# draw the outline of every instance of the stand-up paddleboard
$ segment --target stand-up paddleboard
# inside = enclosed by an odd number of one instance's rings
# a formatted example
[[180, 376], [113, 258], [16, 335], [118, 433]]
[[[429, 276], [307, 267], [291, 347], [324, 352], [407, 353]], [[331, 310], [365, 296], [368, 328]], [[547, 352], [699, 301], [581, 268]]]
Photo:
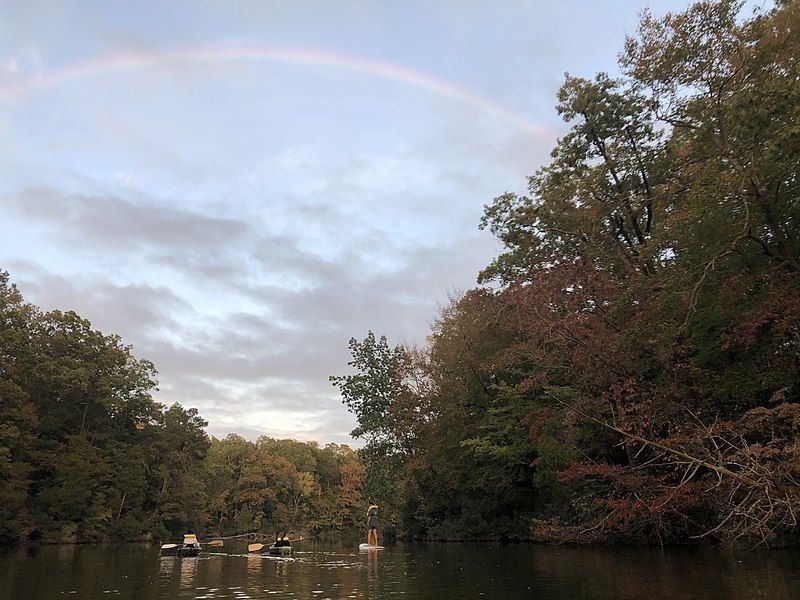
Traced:
[[367, 543], [364, 543], [359, 545], [359, 550], [362, 551], [381, 550], [385, 548], [383, 546], [366, 544]]

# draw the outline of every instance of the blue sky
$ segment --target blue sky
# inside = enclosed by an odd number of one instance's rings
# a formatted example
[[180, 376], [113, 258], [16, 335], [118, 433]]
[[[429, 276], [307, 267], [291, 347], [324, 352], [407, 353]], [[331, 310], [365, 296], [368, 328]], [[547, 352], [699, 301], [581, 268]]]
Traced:
[[328, 375], [346, 373], [347, 340], [371, 329], [395, 342], [423, 344], [436, 310], [452, 294], [475, 285], [475, 276], [499, 250], [491, 235], [476, 228], [484, 204], [505, 191], [524, 191], [527, 176], [545, 161], [562, 127], [553, 108], [562, 73], [589, 76], [600, 70], [616, 72], [616, 57], [645, 4], [657, 15], [686, 7], [687, 1], [586, 1], [291, 2], [247, 1], [70, 2], [54, 1], [0, 2], [0, 268], [8, 269], [27, 299], [46, 308], [74, 309], [106, 333], [116, 332], [160, 369], [158, 401], [198, 407], [213, 434], [266, 435], [346, 443], [354, 422], [327, 381]]

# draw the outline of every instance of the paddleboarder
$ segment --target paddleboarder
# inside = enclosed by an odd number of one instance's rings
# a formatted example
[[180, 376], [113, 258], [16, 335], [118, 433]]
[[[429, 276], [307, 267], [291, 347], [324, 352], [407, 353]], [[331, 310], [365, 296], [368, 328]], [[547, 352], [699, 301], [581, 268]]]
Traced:
[[368, 538], [367, 543], [371, 546], [377, 546], [378, 544], [377, 534], [378, 518], [378, 507], [377, 500], [371, 497], [369, 500], [370, 505], [367, 512]]

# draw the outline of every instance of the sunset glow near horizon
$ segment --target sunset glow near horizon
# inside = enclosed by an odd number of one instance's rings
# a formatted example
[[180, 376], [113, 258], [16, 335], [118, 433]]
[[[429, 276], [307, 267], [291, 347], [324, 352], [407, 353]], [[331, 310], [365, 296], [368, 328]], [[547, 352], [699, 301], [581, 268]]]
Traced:
[[[159, 368], [158, 402], [197, 407], [214, 435], [274, 436], [348, 444], [354, 423], [327, 377], [347, 372], [349, 337], [363, 338], [370, 329], [394, 342], [423, 344], [437, 310], [453, 292], [474, 286], [476, 274], [498, 253], [497, 240], [477, 227], [483, 205], [505, 191], [525, 192], [526, 177], [546, 162], [556, 139], [565, 129], [553, 107], [563, 72], [590, 77], [598, 71], [616, 72], [616, 55], [625, 35], [634, 33], [642, 2], [305, 2], [50, 2], [0, 3], [0, 269], [8, 270], [26, 299], [47, 309], [75, 310], [105, 333], [116, 333]], [[686, 1], [647, 1], [655, 15], [686, 7]]]

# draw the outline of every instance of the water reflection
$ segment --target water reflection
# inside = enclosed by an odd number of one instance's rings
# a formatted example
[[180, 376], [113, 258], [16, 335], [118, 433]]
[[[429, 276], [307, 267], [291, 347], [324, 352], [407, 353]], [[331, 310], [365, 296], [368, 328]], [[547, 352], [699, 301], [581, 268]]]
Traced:
[[167, 576], [171, 575], [175, 568], [176, 560], [171, 557], [160, 557], [159, 564], [159, 574], [163, 576]]
[[222, 568], [224, 561], [214, 559], [212, 554], [209, 559], [204, 565], [204, 570], [208, 578], [214, 580], [219, 580], [221, 576]]
[[180, 559], [180, 588], [187, 588], [192, 587], [197, 572], [199, 559], [196, 557], [187, 557]]
[[367, 573], [367, 579], [369, 582], [373, 582], [377, 581], [378, 577], [378, 551], [373, 551], [371, 552], [367, 552], [367, 562], [368, 566]]
[[248, 555], [247, 558], [247, 569], [248, 577], [259, 579], [261, 574], [263, 561], [261, 555]]
[[76, 545], [63, 545], [57, 546], [58, 552], [58, 559], [62, 561], [68, 561], [73, 559], [75, 554]]
[[280, 577], [284, 577], [288, 576], [289, 572], [289, 560], [284, 560], [278, 559], [274, 561], [275, 565], [275, 572], [276, 576]]
[[0, 598], [7, 600], [71, 597], [94, 598], [110, 595], [143, 600], [162, 598], [295, 598], [378, 599], [398, 596], [452, 600], [464, 598], [617, 598], [650, 600], [681, 598], [703, 599], [800, 598], [799, 552], [730, 553], [717, 550], [642, 550], [573, 548], [519, 545], [515, 546], [446, 544], [422, 546], [399, 546], [379, 552], [359, 553], [357, 547], [304, 543], [294, 560], [277, 560], [230, 551], [208, 552], [197, 558], [159, 558], [157, 547], [124, 545], [109, 546], [45, 547], [30, 552], [16, 551], [0, 554]]
[[357, 568], [353, 568], [355, 563], [341, 561], [339, 568], [337, 569], [338, 579], [338, 590], [340, 599], [348, 599], [356, 597], [355, 592], [360, 588], [360, 574]]

